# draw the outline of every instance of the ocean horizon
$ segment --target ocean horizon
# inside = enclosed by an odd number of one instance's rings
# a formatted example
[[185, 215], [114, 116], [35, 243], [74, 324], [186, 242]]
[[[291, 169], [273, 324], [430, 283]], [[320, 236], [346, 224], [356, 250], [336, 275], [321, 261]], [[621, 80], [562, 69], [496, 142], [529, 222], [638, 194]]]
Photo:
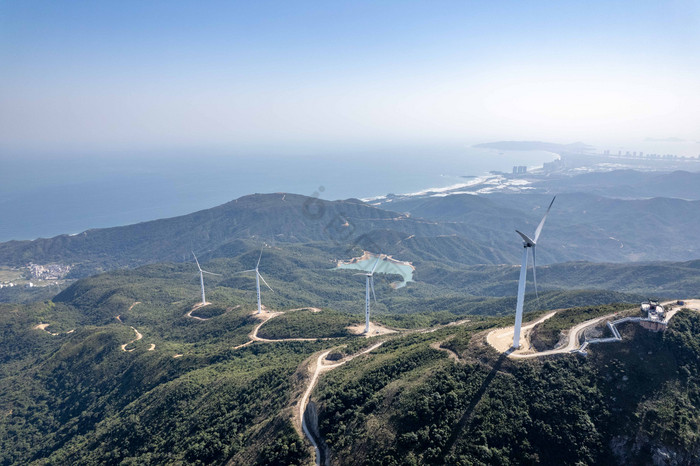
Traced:
[[88, 229], [118, 226], [182, 215], [220, 205], [245, 195], [257, 193], [286, 192], [319, 197], [327, 200], [380, 197], [390, 193], [405, 194], [457, 185], [492, 171], [511, 172], [513, 165], [525, 165], [532, 169], [555, 159], [558, 155], [542, 151], [498, 151], [467, 147], [415, 152], [405, 150], [372, 153], [365, 151], [352, 155], [334, 156], [322, 154], [307, 156], [221, 156], [180, 155], [176, 157], [110, 158], [108, 162], [96, 157], [82, 157], [40, 160], [19, 158], [3, 161], [4, 169], [0, 175], [0, 214], [5, 220], [0, 227], [0, 241], [31, 239], [79, 233]]

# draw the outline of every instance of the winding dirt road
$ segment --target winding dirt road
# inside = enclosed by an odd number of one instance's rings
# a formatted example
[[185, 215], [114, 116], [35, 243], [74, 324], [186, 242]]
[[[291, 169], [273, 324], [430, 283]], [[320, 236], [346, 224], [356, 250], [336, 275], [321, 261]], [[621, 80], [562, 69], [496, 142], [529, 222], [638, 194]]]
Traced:
[[[487, 343], [499, 352], [504, 353], [510, 351], [509, 357], [515, 359], [523, 359], [547, 356], [556, 354], [571, 353], [580, 347], [579, 341], [581, 333], [590, 327], [595, 326], [606, 320], [615, 318], [619, 313], [613, 313], [584, 321], [576, 325], [569, 330], [566, 336], [567, 341], [565, 345], [559, 348], [538, 352], [531, 346], [530, 339], [531, 332], [534, 327], [555, 315], [558, 311], [554, 311], [539, 319], [522, 327], [521, 341], [523, 342], [520, 349], [512, 351], [514, 326], [493, 330], [487, 336]], [[661, 303], [667, 310], [664, 321], [668, 322], [680, 309], [685, 308], [700, 312], [700, 300], [685, 300], [683, 305], [678, 305], [675, 300]]]
[[[47, 330], [47, 327], [51, 325], [50, 323], [41, 323], [37, 325], [32, 328], [39, 330], [42, 330], [50, 335], [54, 336], [58, 336], [62, 334], [59, 332], [54, 333]], [[71, 330], [63, 333], [66, 334], [71, 334], [75, 332], [75, 328]]]
[[[186, 313], [185, 316], [199, 321], [207, 321], [212, 319], [210, 318], [206, 318], [192, 315], [193, 312], [206, 306], [212, 303], [207, 302], [203, 304], [201, 303], [195, 304], [191, 309], [191, 310]], [[232, 307], [227, 308], [225, 312], [226, 313], [235, 309], [240, 308], [240, 304]]]
[[[332, 362], [327, 361], [326, 358], [332, 349], [327, 350], [321, 353], [316, 359], [315, 363], [309, 368], [309, 372], [313, 372], [306, 389], [301, 399], [298, 403], [299, 407], [294, 416], [294, 425], [298, 432], [306, 436], [314, 448], [315, 452], [315, 462], [317, 466], [321, 465], [320, 461], [321, 457], [320, 447], [317, 443], [306, 424], [306, 419], [304, 415], [310, 399], [311, 394], [316, 385], [321, 374], [329, 371], [341, 366], [359, 356], [370, 352], [378, 348], [386, 342], [383, 340], [353, 355], [348, 356], [338, 361]], [[430, 333], [443, 328], [464, 324], [470, 321], [469, 319], [464, 319], [458, 321], [429, 328], [404, 331], [394, 330], [386, 333], [398, 333], [401, 335], [406, 335], [418, 333]], [[459, 357], [454, 351], [438, 346], [443, 342], [437, 342], [430, 345], [434, 349], [447, 352], [450, 358], [456, 362], [460, 361]], [[313, 430], [318, 430], [316, 425]], [[260, 324], [256, 327], [258, 328], [263, 324]], [[371, 331], [369, 336], [372, 336]]]
[[282, 314], [282, 312], [270, 312], [263, 308], [262, 312], [253, 314], [253, 318], [254, 317], [261, 320], [259, 324], [255, 326], [248, 336], [249, 337], [249, 341], [243, 344], [234, 347], [233, 350], [245, 347], [257, 341], [266, 341], [264, 340], [260, 340], [257, 334], [261, 326], [269, 320], [277, 316]]
[[381, 341], [353, 355], [350, 355], [338, 361], [332, 362], [326, 361], [326, 358], [332, 350], [327, 350], [319, 355], [314, 365], [312, 377], [310, 379], [307, 388], [299, 402], [299, 409], [294, 418], [295, 427], [307, 437], [315, 450], [315, 461], [317, 466], [320, 466], [320, 459], [321, 457], [320, 448], [307, 426], [304, 414], [310, 398], [310, 396], [318, 381], [320, 374], [327, 372], [341, 366], [359, 356], [370, 352], [381, 346], [386, 341]]
[[193, 306], [185, 315], [187, 317], [197, 320], [202, 321], [206, 321], [210, 319], [208, 318], [204, 318], [196, 316], [192, 316], [192, 312], [193, 312], [210, 304], [212, 304], [208, 302], [204, 303], [198, 303]]
[[616, 313], [610, 314], [579, 323], [570, 329], [567, 335], [567, 344], [562, 347], [550, 350], [539, 352], [532, 351], [528, 352], [522, 352], [519, 350], [511, 353], [510, 357], [516, 359], [522, 359], [545, 356], [555, 354], [570, 353], [580, 347], [579, 339], [581, 334], [586, 328], [597, 325], [601, 322], [612, 318], [616, 316]]
[[270, 343], [290, 341], [312, 341], [327, 340], [334, 339], [329, 337], [323, 338], [293, 338], [271, 339], [262, 338], [257, 335], [261, 327], [268, 321], [277, 316], [290, 312], [306, 310], [316, 313], [322, 310], [318, 308], [308, 307], [303, 308], [298, 308], [285, 311], [268, 311], [267, 309], [263, 308], [262, 312], [252, 314], [253, 317], [261, 320], [248, 335], [249, 341], [243, 344], [234, 347], [233, 349], [239, 349], [248, 346], [256, 341]]
[[[341, 366], [359, 356], [370, 352], [381, 346], [387, 340], [383, 340], [353, 355], [348, 356], [338, 361], [330, 362], [326, 360], [332, 349], [326, 350], [319, 354], [315, 361], [307, 369], [311, 376], [304, 392], [298, 403], [298, 410], [294, 410], [293, 423], [299, 434], [308, 438], [315, 450], [315, 461], [319, 466], [321, 455], [320, 448], [307, 426], [304, 414], [307, 408], [311, 394], [316, 385], [321, 374]], [[233, 348], [238, 349], [251, 345], [255, 342], [270, 343], [289, 341], [308, 341], [331, 340], [336, 338], [295, 338], [267, 339], [258, 336], [260, 328], [268, 321], [280, 315], [290, 312], [308, 309], [314, 312], [321, 312], [318, 308], [305, 307], [283, 311], [270, 311], [264, 308], [261, 313], [253, 313], [254, 318], [261, 320], [248, 335], [249, 341]], [[396, 333], [401, 335], [417, 333], [430, 333], [443, 328], [467, 323], [470, 319], [464, 319], [458, 321], [429, 328], [410, 330], [401, 330], [391, 329], [371, 323], [370, 332], [365, 336], [370, 337], [380, 334]], [[431, 345], [435, 349], [448, 352], [449, 357], [457, 362], [461, 360], [459, 356], [451, 350], [439, 347], [440, 341], [435, 346]], [[361, 324], [362, 330], [364, 330], [364, 324]]]
[[515, 359], [522, 359], [546, 356], [556, 354], [569, 353], [579, 348], [579, 337], [582, 331], [591, 326], [595, 326], [602, 321], [613, 318], [618, 313], [613, 313], [585, 321], [576, 325], [569, 330], [566, 337], [568, 342], [562, 347], [550, 350], [538, 352], [531, 346], [530, 337], [533, 328], [537, 325], [547, 320], [555, 315], [558, 311], [553, 311], [535, 321], [522, 326], [521, 341], [522, 343], [520, 348], [516, 350], [512, 350], [514, 326], [503, 328], [499, 328], [488, 333], [486, 342], [502, 354], [510, 351], [509, 357]]
[[136, 301], [132, 304], [131, 304], [127, 311], [127, 312], [132, 310], [135, 305], [136, 307], [136, 305], [141, 303], [140, 301]]
[[130, 344], [142, 339], [144, 337], [143, 336], [137, 329], [132, 326], [131, 328], [135, 333], [135, 339], [132, 340], [122, 345], [121, 346], [122, 351], [127, 352], [131, 352], [135, 350], [135, 348], [134, 348], [127, 350], [126, 347]]
[[458, 354], [452, 350], [441, 346], [444, 341], [438, 341], [431, 344], [430, 343], [430, 347], [436, 350], [445, 352], [447, 353], [449, 358], [456, 362], [460, 362], [461, 360]]

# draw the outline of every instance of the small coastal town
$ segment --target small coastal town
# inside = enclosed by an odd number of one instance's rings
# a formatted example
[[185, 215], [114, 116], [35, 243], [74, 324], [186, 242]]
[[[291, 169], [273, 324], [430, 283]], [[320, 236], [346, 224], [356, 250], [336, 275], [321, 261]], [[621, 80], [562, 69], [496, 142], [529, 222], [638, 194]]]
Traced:
[[12, 288], [18, 286], [23, 286], [29, 288], [53, 285], [66, 278], [73, 266], [55, 263], [47, 264], [37, 264], [29, 262], [25, 267], [3, 267], [0, 271], [0, 289], [5, 288]]

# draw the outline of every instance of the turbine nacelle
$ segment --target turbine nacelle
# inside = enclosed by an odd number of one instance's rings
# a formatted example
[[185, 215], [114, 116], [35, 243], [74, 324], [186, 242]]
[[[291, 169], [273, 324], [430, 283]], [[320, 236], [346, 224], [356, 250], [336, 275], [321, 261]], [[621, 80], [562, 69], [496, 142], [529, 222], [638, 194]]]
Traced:
[[536, 245], [535, 241], [529, 238], [528, 236], [521, 232], [517, 230], [515, 230], [522, 238], [524, 242], [524, 247], [529, 248], [527, 247], [532, 247], [536, 246]]

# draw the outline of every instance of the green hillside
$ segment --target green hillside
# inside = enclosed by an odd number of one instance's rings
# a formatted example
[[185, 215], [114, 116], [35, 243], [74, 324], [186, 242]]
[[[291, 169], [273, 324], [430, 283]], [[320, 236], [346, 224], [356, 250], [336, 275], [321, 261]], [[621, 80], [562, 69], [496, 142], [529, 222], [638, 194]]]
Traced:
[[698, 334], [700, 315], [688, 312], [678, 315], [666, 334], [653, 334], [634, 326], [625, 329], [625, 341], [619, 345], [598, 346], [589, 358], [571, 356], [514, 362], [485, 350], [476, 333], [466, 330], [472, 341], [456, 363], [440, 352], [430, 350], [428, 337], [397, 341], [383, 346], [375, 357], [359, 360], [330, 374], [322, 380], [318, 390], [321, 432], [332, 451], [332, 463], [397, 465], [422, 464], [654, 464], [654, 457], [670, 457], [673, 464], [691, 464], [700, 452], [700, 439], [698, 435], [700, 382], [698, 378]]
[[[291, 245], [287, 248], [265, 248], [260, 269], [276, 292], [264, 292], [263, 303], [273, 310], [297, 309], [264, 323], [258, 335], [263, 338], [311, 338], [307, 341], [249, 343], [249, 335], [259, 321], [251, 315], [255, 304], [253, 277], [233, 274], [256, 263], [255, 249], [231, 258], [218, 257], [203, 263], [207, 269], [224, 275], [206, 278], [208, 306], [187, 315], [199, 298], [198, 276], [191, 264], [154, 264], [131, 270], [114, 271], [78, 281], [47, 303], [0, 305], [0, 464], [226, 464], [309, 464], [313, 451], [294, 427], [294, 407], [310, 377], [306, 365], [324, 351], [347, 357], [383, 338], [382, 346], [322, 376], [312, 398], [319, 410], [320, 430], [337, 464], [518, 464], [562, 458], [562, 464], [640, 464], [648, 451], [663, 449], [685, 459], [696, 452], [697, 403], [698, 315], [678, 313], [665, 336], [627, 327], [623, 344], [596, 347], [587, 358], [570, 355], [535, 361], [505, 361], [483, 344], [483, 331], [512, 323], [513, 297], [480, 297], [449, 288], [448, 284], [411, 283], [405, 288], [392, 290], [390, 277], [377, 276], [378, 303], [373, 306], [373, 321], [404, 330], [368, 340], [348, 333], [346, 325], [362, 322], [364, 283], [348, 271], [331, 270], [332, 257], [310, 245]], [[528, 309], [548, 309], [641, 300], [640, 296], [604, 291], [567, 291], [543, 292], [539, 302], [528, 297]], [[569, 311], [570, 319], [583, 319], [590, 315], [585, 309]], [[453, 361], [440, 346], [458, 353], [460, 361]], [[462, 325], [438, 327], [466, 317]], [[653, 360], [655, 371], [642, 363]]]

